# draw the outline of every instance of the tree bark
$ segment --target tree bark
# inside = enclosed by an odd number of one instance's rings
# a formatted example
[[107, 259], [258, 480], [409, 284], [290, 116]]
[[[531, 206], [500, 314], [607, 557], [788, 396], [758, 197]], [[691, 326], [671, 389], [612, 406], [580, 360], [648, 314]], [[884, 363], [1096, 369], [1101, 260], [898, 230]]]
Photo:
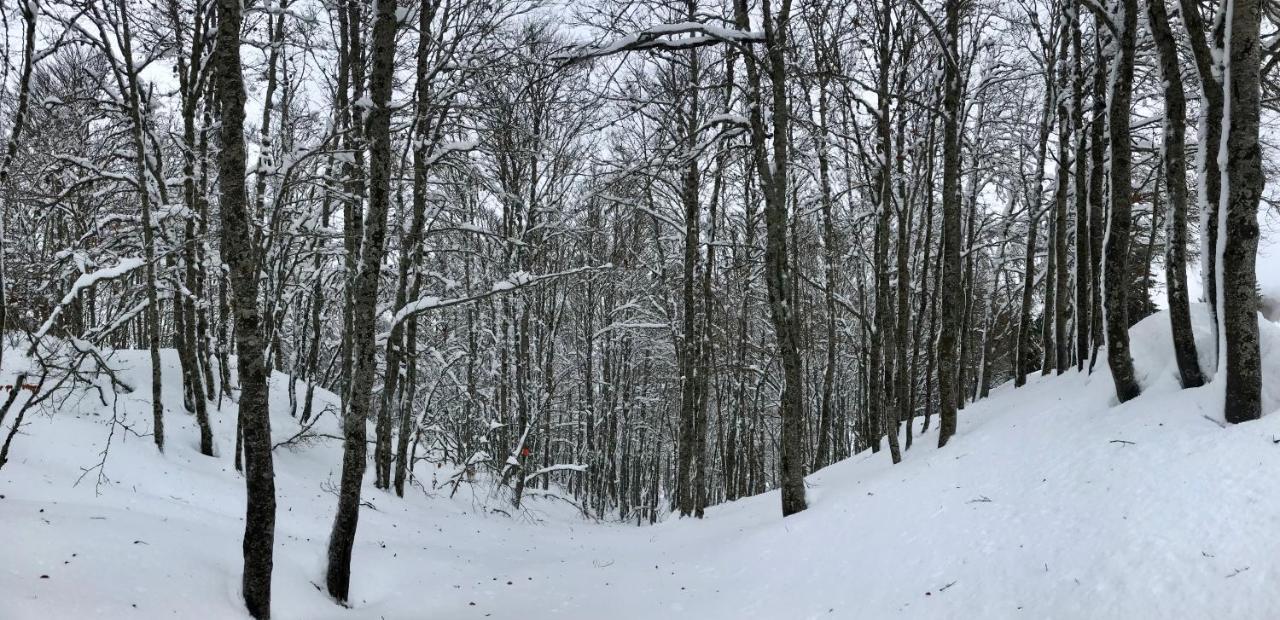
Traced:
[[338, 505], [329, 542], [326, 584], [328, 593], [339, 602], [346, 602], [349, 594], [351, 559], [358, 520], [361, 488], [366, 465], [366, 423], [371, 407], [371, 394], [376, 368], [376, 344], [374, 332], [380, 271], [385, 249], [386, 224], [390, 199], [391, 145], [390, 130], [397, 3], [390, 0], [376, 2], [372, 40], [371, 102], [366, 114], [367, 134], [370, 142], [370, 155], [367, 211], [364, 221], [364, 238], [360, 248], [360, 263], [353, 286], [351, 318], [352, 374], [349, 392], [350, 400], [344, 421], [344, 453]]
[[[1054, 259], [1052, 273], [1053, 277], [1054, 303], [1052, 316], [1053, 368], [1057, 374], [1062, 374], [1069, 365], [1069, 342], [1067, 328], [1069, 314], [1068, 225], [1068, 192], [1071, 178], [1070, 170], [1072, 119], [1068, 96], [1070, 68], [1066, 63], [1070, 40], [1070, 25], [1068, 19], [1063, 19], [1060, 33], [1059, 66], [1059, 86], [1057, 90], [1058, 112], [1058, 148], [1052, 250]], [[1050, 356], [1046, 350], [1046, 360]]]
[[[1218, 292], [1218, 240], [1220, 223], [1219, 206], [1223, 183], [1222, 170], [1218, 163], [1219, 152], [1223, 137], [1224, 93], [1219, 73], [1221, 68], [1219, 59], [1226, 25], [1225, 19], [1216, 19], [1211, 32], [1207, 30], [1201, 15], [1201, 4], [1193, 0], [1179, 0], [1180, 16], [1187, 33], [1201, 88], [1201, 98], [1197, 160], [1197, 204], [1200, 214], [1202, 279], [1215, 342], [1219, 341]], [[1215, 356], [1222, 353], [1215, 348]], [[1215, 363], [1221, 368], [1221, 359]]]
[[1181, 383], [1184, 388], [1198, 387], [1203, 384], [1190, 318], [1186, 271], [1186, 245], [1187, 241], [1186, 216], [1187, 207], [1185, 145], [1185, 100], [1177, 53], [1177, 43], [1170, 28], [1163, 0], [1147, 0], [1148, 23], [1157, 52], [1163, 84], [1165, 107], [1163, 126], [1164, 171], [1168, 191], [1169, 207], [1165, 262], [1167, 298], [1175, 357], [1179, 370]]
[[1072, 7], [1071, 47], [1072, 51], [1072, 84], [1071, 88], [1072, 120], [1076, 143], [1074, 163], [1074, 184], [1075, 266], [1076, 284], [1074, 310], [1075, 314], [1074, 320], [1076, 340], [1076, 370], [1083, 370], [1090, 351], [1090, 332], [1092, 325], [1091, 291], [1093, 287], [1093, 274], [1090, 258], [1091, 229], [1088, 196], [1089, 187], [1087, 130], [1084, 121], [1084, 65], [1081, 30], [1081, 0], [1076, 0]]
[[158, 284], [156, 272], [155, 225], [152, 202], [157, 198], [152, 193], [151, 173], [148, 163], [145, 122], [140, 91], [142, 87], [132, 55], [132, 39], [128, 9], [124, 0], [120, 0], [117, 7], [121, 26], [119, 40], [124, 71], [123, 81], [118, 72], [116, 78], [125, 97], [133, 127], [131, 133], [134, 148], [136, 181], [138, 189], [141, 213], [145, 267], [147, 306], [144, 313], [145, 338], [150, 355], [151, 369], [151, 400], [153, 419], [153, 439], [159, 451], [163, 452], [165, 436], [163, 415]]
[[960, 316], [964, 304], [958, 284], [961, 276], [960, 246], [961, 242], [960, 220], [961, 216], [960, 175], [962, 108], [958, 45], [961, 0], [945, 0], [946, 57], [944, 61], [942, 221], [942, 281], [949, 284], [941, 289], [941, 328], [938, 340], [938, 379], [940, 404], [939, 447], [944, 447], [957, 430], [957, 388], [956, 384], [957, 346]]
[[1228, 57], [1223, 80], [1225, 99], [1230, 103], [1226, 113], [1225, 157], [1219, 156], [1224, 184], [1221, 205], [1221, 257], [1222, 317], [1226, 378], [1225, 417], [1228, 422], [1236, 423], [1257, 419], [1261, 416], [1261, 365], [1257, 314], [1256, 257], [1259, 232], [1257, 210], [1265, 183], [1261, 162], [1261, 150], [1258, 138], [1260, 121], [1260, 71], [1261, 57], [1259, 35], [1262, 8], [1260, 0], [1226, 0], [1228, 21], [1226, 38]]
[[268, 373], [263, 355], [265, 347], [258, 296], [257, 250], [250, 244], [253, 237], [245, 190], [245, 149], [243, 133], [245, 96], [240, 57], [241, 3], [237, 0], [218, 0], [218, 22], [215, 66], [221, 117], [221, 150], [218, 158], [223, 260], [229, 267], [240, 385], [239, 416], [243, 423], [244, 455], [247, 502], [243, 547], [244, 567], [242, 586], [246, 606], [253, 618], [270, 618], [271, 580], [276, 506], [268, 397]]
[[1128, 323], [1129, 254], [1132, 200], [1131, 173], [1130, 117], [1138, 7], [1136, 0], [1121, 0], [1121, 23], [1118, 34], [1117, 53], [1113, 63], [1108, 117], [1111, 155], [1110, 196], [1110, 223], [1105, 243], [1105, 294], [1104, 304], [1109, 364], [1119, 402], [1123, 403], [1139, 395], [1140, 388], [1136, 380], [1129, 346]]
[[[770, 312], [784, 375], [780, 407], [781, 428], [780, 437], [779, 476], [783, 517], [806, 509], [802, 447], [804, 422], [802, 361], [799, 348], [798, 308], [789, 307], [794, 285], [787, 247], [789, 105], [787, 97], [786, 49], [791, 5], [790, 0], [782, 0], [781, 7], [774, 13], [768, 0], [761, 5], [766, 51], [761, 63], [751, 54], [745, 55], [749, 86], [751, 134], [757, 172], [763, 189], [766, 242], [764, 262]], [[772, 93], [772, 124], [767, 131], [763, 111], [762, 67], [767, 74]], [[735, 17], [739, 28], [750, 31], [747, 0], [735, 0]]]

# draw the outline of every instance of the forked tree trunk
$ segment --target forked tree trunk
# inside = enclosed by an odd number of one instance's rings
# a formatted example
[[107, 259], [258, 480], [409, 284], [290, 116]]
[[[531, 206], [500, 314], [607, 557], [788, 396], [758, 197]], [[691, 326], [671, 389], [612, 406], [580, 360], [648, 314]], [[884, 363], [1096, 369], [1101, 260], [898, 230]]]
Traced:
[[[779, 480], [783, 517], [806, 509], [802, 447], [804, 422], [802, 360], [800, 353], [799, 311], [788, 304], [795, 284], [787, 248], [787, 202], [789, 194], [789, 113], [786, 83], [786, 53], [791, 4], [789, 0], [784, 0], [773, 16], [766, 11], [762, 19], [766, 49], [761, 61], [751, 54], [745, 55], [748, 78], [747, 96], [750, 101], [751, 140], [757, 172], [763, 190], [766, 245], [764, 260], [770, 311], [784, 376], [780, 407], [781, 426], [780, 433]], [[747, 0], [735, 0], [735, 20], [740, 29], [750, 32]], [[763, 76], [769, 80], [772, 92], [770, 127], [765, 128]]]
[[329, 542], [326, 582], [328, 593], [339, 602], [345, 602], [349, 594], [351, 558], [358, 521], [362, 481], [366, 466], [366, 423], [371, 407], [371, 393], [374, 380], [377, 348], [374, 331], [380, 271], [385, 249], [386, 223], [390, 199], [391, 146], [390, 131], [397, 3], [387, 0], [376, 2], [372, 41], [371, 102], [367, 114], [367, 135], [370, 141], [370, 156], [367, 212], [364, 222], [364, 237], [360, 249], [360, 263], [353, 286], [351, 317], [352, 376], [349, 390], [350, 400], [344, 420], [344, 453], [338, 505]]

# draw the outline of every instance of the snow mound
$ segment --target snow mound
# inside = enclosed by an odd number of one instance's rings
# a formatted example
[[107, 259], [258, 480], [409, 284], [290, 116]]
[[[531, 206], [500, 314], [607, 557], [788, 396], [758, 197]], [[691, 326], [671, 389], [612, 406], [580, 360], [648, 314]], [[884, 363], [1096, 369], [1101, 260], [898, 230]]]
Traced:
[[[1273, 584], [1280, 573], [1280, 498], [1273, 479], [1280, 468], [1280, 414], [1234, 427], [1221, 423], [1221, 385], [1179, 390], [1166, 315], [1156, 314], [1133, 327], [1133, 355], [1143, 396], [1117, 406], [1104, 360], [1090, 374], [1072, 370], [1060, 376], [1034, 376], [1023, 389], [1005, 385], [960, 413], [959, 433], [944, 450], [935, 449], [936, 432], [918, 429], [916, 444], [895, 467], [885, 451], [861, 454], [809, 476], [811, 508], [783, 521], [776, 491], [711, 508], [705, 520], [673, 519], [650, 528], [585, 522], [555, 502], [510, 517], [492, 513], [481, 489], [466, 488], [453, 498], [430, 490], [431, 471], [418, 470], [426, 486], [403, 500], [366, 487], [353, 571], [352, 609], [336, 607], [319, 588], [340, 458], [338, 442], [321, 438], [275, 452], [279, 505], [273, 606], [276, 618], [1013, 618], [1274, 617], [1280, 596]], [[212, 459], [197, 454], [194, 423], [179, 409], [169, 411], [170, 445], [161, 456], [147, 438], [116, 432], [102, 485], [95, 491], [96, 472], [72, 486], [104, 446], [112, 411], [88, 396], [72, 407], [32, 420], [0, 478], [0, 521], [6, 525], [0, 561], [0, 618], [245, 617], [237, 598], [244, 487], [226, 455]], [[147, 433], [146, 354], [122, 352], [117, 356], [139, 388], [120, 407], [138, 432]], [[1280, 326], [1261, 323], [1267, 412], [1279, 406]], [[273, 378], [273, 434], [282, 442], [299, 428], [285, 412], [287, 377]], [[1203, 364], [1208, 367], [1210, 339], [1204, 308], [1192, 309]], [[219, 446], [229, 452], [233, 419], [226, 404], [214, 419]], [[177, 387], [166, 385], [166, 397], [180, 403]]]

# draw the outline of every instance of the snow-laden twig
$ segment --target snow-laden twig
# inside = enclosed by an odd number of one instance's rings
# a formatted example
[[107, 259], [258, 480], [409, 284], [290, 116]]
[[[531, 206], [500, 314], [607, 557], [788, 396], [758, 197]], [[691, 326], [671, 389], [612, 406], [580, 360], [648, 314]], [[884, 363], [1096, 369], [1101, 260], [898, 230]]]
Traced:
[[588, 465], [578, 464], [555, 464], [540, 469], [529, 474], [525, 478], [526, 484], [539, 476], [559, 471], [569, 471], [584, 472], [588, 470]]
[[381, 341], [389, 337], [389, 332], [410, 316], [428, 311], [471, 303], [502, 293], [512, 291], [539, 283], [566, 276], [592, 271], [613, 269], [611, 264], [596, 266], [585, 266], [558, 272], [537, 275], [524, 272], [513, 273], [505, 280], [494, 283], [490, 290], [463, 297], [443, 298], [436, 296], [426, 296], [402, 306], [394, 313], [387, 332], [378, 336]]
[[723, 43], [738, 44], [763, 43], [766, 35], [759, 31], [746, 31], [699, 22], [686, 21], [674, 23], [654, 25], [601, 46], [581, 46], [552, 57], [567, 64], [628, 51], [661, 50], [683, 50]]
[[33, 350], [63, 311], [65, 307], [74, 301], [79, 295], [81, 291], [103, 280], [115, 279], [123, 276], [144, 265], [143, 258], [134, 257], [121, 259], [116, 265], [80, 275], [70, 289], [50, 314], [46, 320], [34, 334]]

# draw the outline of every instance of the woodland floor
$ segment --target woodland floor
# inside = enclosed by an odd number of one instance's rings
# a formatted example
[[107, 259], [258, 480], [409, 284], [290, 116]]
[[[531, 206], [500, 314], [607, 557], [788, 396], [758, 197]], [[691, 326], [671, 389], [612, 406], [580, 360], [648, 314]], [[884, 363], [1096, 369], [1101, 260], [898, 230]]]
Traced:
[[[1178, 391], [1164, 314], [1156, 314], [1133, 329], [1134, 355], [1144, 395], [1115, 407], [1107, 370], [1035, 378], [1026, 389], [1003, 388], [961, 412], [958, 436], [940, 452], [931, 428], [895, 467], [886, 452], [862, 454], [809, 476], [811, 509], [783, 521], [775, 492], [712, 508], [703, 521], [670, 519], [651, 527], [589, 522], [560, 500], [534, 499], [529, 510], [510, 516], [489, 510], [504, 504], [465, 485], [455, 497], [431, 489], [431, 471], [405, 501], [373, 489], [367, 480], [355, 555], [352, 609], [335, 606], [319, 588], [341, 454], [336, 440], [276, 450], [278, 508], [273, 607], [276, 618], [570, 618], [574, 619], [723, 618], [1268, 618], [1280, 608], [1280, 491], [1280, 413], [1238, 427], [1222, 428], [1219, 385]], [[238, 593], [244, 489], [229, 457], [233, 417], [229, 406], [216, 416], [218, 459], [197, 454], [195, 422], [178, 408], [169, 411], [167, 452], [117, 427], [100, 484], [94, 467], [108, 438], [113, 412], [88, 391], [77, 405], [31, 419], [0, 476], [0, 618], [242, 618]], [[114, 357], [138, 390], [120, 400], [119, 412], [138, 433], [149, 433], [146, 355], [125, 351]], [[1267, 377], [1280, 373], [1280, 326], [1263, 321], [1262, 346]], [[298, 422], [279, 412], [272, 422], [277, 442], [295, 434]], [[285, 376], [273, 378], [273, 410], [285, 411]], [[1280, 381], [1266, 385], [1264, 411], [1280, 409]], [[1201, 352], [1210, 345], [1201, 307], [1195, 310]], [[180, 403], [177, 384], [164, 386], [171, 402]], [[331, 412], [319, 427], [337, 433]]]

